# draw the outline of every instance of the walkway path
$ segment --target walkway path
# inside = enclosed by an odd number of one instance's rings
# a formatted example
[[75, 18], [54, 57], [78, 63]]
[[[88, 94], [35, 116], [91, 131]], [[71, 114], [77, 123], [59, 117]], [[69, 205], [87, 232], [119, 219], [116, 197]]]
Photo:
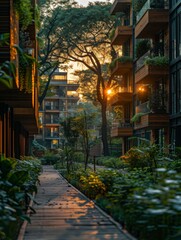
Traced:
[[36, 214], [31, 214], [31, 224], [27, 224], [25, 232], [22, 231], [18, 239], [31, 240], [104, 240], [108, 239], [111, 240], [115, 239], [124, 240], [134, 239], [132, 237], [122, 231], [120, 226], [110, 217], [101, 210], [91, 201], [71, 185], [51, 166], [44, 166], [42, 174], [40, 176], [40, 184], [35, 200], [39, 204], [34, 204], [34, 209], [36, 210]]

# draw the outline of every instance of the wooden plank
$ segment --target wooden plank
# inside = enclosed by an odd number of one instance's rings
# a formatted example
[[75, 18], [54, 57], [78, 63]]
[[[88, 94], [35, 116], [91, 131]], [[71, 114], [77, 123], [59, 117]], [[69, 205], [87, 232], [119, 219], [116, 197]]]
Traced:
[[[72, 186], [50, 166], [44, 167], [44, 171], [40, 177], [40, 184], [35, 200], [40, 203], [33, 205], [37, 213], [31, 215], [31, 224], [28, 224], [23, 238], [18, 238], [18, 240], [22, 239], [27, 240], [41, 239], [46, 240], [56, 239], [67, 240], [71, 239], [72, 240], [89, 240], [118, 239], [125, 240], [132, 239], [122, 231], [121, 226], [113, 221], [111, 217], [100, 211], [98, 207], [90, 200]], [[59, 183], [55, 188], [54, 184], [58, 182]]]

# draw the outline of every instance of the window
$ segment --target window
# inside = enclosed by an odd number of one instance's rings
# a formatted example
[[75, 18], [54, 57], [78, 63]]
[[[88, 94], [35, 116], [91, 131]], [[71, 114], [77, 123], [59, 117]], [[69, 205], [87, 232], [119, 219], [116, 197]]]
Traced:
[[171, 60], [173, 60], [181, 56], [181, 5], [179, 8], [175, 10], [171, 16]]
[[[171, 97], [172, 105], [171, 105], [172, 107], [171, 112], [172, 114], [181, 113], [181, 67], [180, 69], [176, 69], [173, 73], [172, 71], [171, 78]], [[179, 65], [176, 66], [179, 67]]]

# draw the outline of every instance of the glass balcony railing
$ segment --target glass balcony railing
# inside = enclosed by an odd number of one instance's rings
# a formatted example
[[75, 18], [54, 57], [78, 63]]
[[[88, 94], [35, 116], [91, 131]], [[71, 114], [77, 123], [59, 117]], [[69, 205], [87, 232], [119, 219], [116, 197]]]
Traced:
[[46, 133], [45, 136], [47, 138], [59, 138], [59, 132], [54, 132], [50, 133]]
[[150, 112], [149, 101], [146, 102], [141, 104], [137, 106], [136, 107], [136, 114], [139, 113], [149, 113]]
[[126, 87], [119, 87], [115, 89], [115, 93], [132, 93], [132, 87], [130, 86]]
[[168, 6], [168, 0], [164, 1], [166, 0], [149, 0], [143, 5], [142, 9], [139, 12], [136, 17], [136, 21], [138, 22], [146, 12], [147, 10], [152, 9], [166, 9]]
[[55, 105], [53, 106], [45, 106], [45, 110], [59, 110], [59, 106]]
[[115, 120], [112, 124], [112, 129], [119, 128], [129, 128], [133, 126], [133, 125], [130, 121], [130, 119], [119, 119]]
[[135, 70], [137, 71], [138, 70], [143, 66], [145, 65], [145, 59], [148, 57], [150, 57], [150, 51], [147, 52], [136, 61], [136, 66]]

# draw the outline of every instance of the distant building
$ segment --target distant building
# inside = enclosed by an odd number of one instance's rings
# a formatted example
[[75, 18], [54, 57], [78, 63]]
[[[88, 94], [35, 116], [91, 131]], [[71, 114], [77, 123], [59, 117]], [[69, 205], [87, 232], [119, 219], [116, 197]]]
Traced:
[[63, 143], [64, 139], [61, 134], [61, 128], [60, 121], [70, 115], [78, 101], [79, 100], [79, 96], [77, 92], [78, 86], [79, 86], [77, 81], [67, 79], [67, 72], [62, 72], [56, 71], [53, 75], [50, 84], [49, 89], [47, 95], [43, 101], [42, 105], [39, 111], [40, 120], [41, 124], [40, 133], [38, 136], [35, 136], [36, 139], [49, 149], [54, 149], [60, 147]]

